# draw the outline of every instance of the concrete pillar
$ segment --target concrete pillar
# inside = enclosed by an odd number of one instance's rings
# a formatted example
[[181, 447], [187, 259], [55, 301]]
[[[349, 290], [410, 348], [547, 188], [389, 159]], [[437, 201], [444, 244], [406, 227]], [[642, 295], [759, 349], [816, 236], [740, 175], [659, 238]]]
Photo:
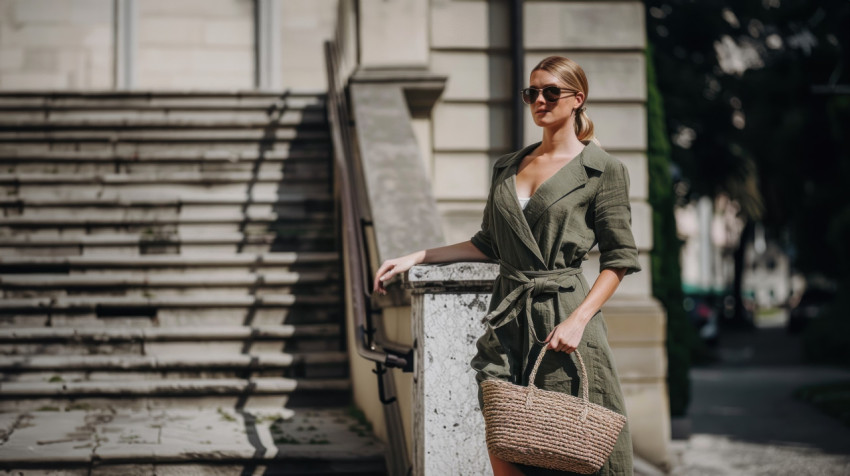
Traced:
[[413, 406], [413, 474], [426, 476], [451, 474], [476, 475], [492, 475], [485, 440], [484, 421], [478, 408], [477, 391], [474, 373], [469, 364], [476, 351], [475, 342], [486, 328], [481, 319], [486, 313], [491, 295], [493, 281], [498, 273], [498, 265], [486, 263], [459, 263], [448, 265], [415, 266], [407, 275], [407, 285], [411, 291], [412, 330], [415, 340]]

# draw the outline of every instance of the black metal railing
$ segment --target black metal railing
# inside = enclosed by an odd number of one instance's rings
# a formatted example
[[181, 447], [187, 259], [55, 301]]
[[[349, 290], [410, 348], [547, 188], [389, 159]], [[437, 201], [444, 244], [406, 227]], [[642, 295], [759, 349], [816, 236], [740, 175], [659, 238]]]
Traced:
[[372, 290], [371, 262], [366, 234], [371, 225], [370, 210], [365, 192], [366, 188], [362, 167], [356, 145], [356, 134], [352, 125], [347, 97], [348, 74], [354, 69], [345, 64], [344, 49], [345, 41], [350, 38], [343, 24], [346, 0], [342, 0], [335, 34], [333, 40], [325, 42], [325, 55], [328, 81], [327, 110], [333, 148], [334, 186], [338, 208], [337, 218], [338, 222], [337, 236], [348, 264], [347, 285], [350, 291], [351, 306], [355, 336], [355, 349], [358, 355], [376, 364], [373, 372], [377, 375], [379, 396], [383, 405], [390, 451], [388, 458], [391, 475], [406, 475], [411, 471], [400, 413], [396, 397], [387, 395], [395, 390], [389, 382], [393, 382], [392, 375], [388, 373], [388, 368], [400, 368], [407, 372], [413, 372], [413, 349], [383, 339], [384, 333], [377, 327], [379, 320], [375, 316], [381, 312], [372, 305]]

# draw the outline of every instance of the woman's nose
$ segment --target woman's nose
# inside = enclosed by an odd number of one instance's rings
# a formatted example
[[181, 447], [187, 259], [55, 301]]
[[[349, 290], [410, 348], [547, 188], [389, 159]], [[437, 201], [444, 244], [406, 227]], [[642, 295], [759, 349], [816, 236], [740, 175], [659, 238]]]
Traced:
[[546, 101], [543, 95], [542, 90], [538, 95], [535, 101], [535, 105], [538, 105], [538, 103], [543, 103], [541, 104], [546, 105]]

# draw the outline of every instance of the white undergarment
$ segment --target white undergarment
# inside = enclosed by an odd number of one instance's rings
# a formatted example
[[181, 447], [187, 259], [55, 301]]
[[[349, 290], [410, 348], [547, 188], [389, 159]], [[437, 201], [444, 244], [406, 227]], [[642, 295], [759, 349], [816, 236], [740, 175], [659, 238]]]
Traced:
[[518, 199], [522, 209], [524, 209], [528, 203], [531, 197], [518, 197]]

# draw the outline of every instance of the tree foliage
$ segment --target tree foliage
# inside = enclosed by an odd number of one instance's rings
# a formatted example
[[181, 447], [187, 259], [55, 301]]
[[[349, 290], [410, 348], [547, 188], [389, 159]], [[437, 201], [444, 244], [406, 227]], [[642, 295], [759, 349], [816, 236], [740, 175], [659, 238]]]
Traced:
[[[664, 98], [667, 123], [673, 141], [672, 157], [683, 175], [682, 200], [725, 193], [741, 204], [744, 218], [762, 221], [774, 238], [788, 234], [801, 251], [799, 266], [805, 270], [822, 270], [829, 265], [803, 247], [815, 233], [824, 238], [836, 202], [846, 201], [850, 187], [838, 186], [843, 161], [830, 130], [836, 127], [847, 131], [847, 124], [830, 123], [828, 104], [832, 96], [819, 93], [818, 87], [834, 84], [850, 85], [850, 65], [846, 59], [850, 48], [850, 2], [843, 0], [810, 1], [802, 0], [769, 0], [738, 2], [714, 0], [646, 0], [649, 41], [655, 48], [658, 84]], [[821, 222], [814, 228], [800, 227], [813, 222]]]

